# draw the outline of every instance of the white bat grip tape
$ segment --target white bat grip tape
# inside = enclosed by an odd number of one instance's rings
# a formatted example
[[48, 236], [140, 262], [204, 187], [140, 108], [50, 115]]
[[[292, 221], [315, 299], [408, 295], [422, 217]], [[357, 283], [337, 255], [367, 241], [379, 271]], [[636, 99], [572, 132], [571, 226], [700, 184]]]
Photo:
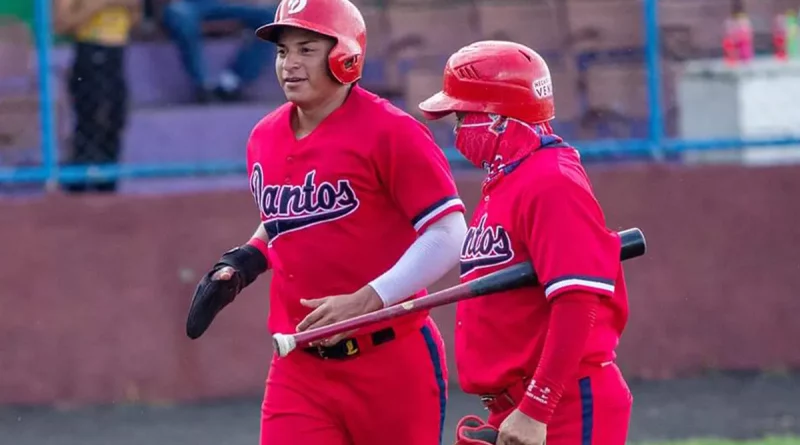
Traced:
[[277, 352], [280, 357], [285, 357], [297, 347], [295, 337], [291, 335], [287, 335], [278, 333], [273, 335], [273, 339]]

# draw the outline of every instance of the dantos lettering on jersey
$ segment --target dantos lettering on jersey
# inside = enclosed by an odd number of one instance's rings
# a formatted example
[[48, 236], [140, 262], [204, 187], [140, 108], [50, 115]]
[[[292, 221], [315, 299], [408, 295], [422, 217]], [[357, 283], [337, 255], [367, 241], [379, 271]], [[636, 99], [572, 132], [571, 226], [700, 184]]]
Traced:
[[480, 217], [477, 225], [469, 227], [460, 253], [460, 268], [461, 276], [465, 276], [474, 270], [489, 267], [498, 266], [510, 262], [514, 257], [514, 252], [509, 235], [501, 225], [486, 226], [487, 214]]
[[305, 175], [303, 185], [264, 185], [263, 169], [259, 163], [255, 163], [252, 169], [251, 180], [251, 189], [258, 206], [266, 221], [264, 227], [272, 243], [279, 235], [345, 217], [358, 209], [359, 202], [349, 180], [340, 180], [335, 184], [328, 182], [315, 183], [315, 169]]

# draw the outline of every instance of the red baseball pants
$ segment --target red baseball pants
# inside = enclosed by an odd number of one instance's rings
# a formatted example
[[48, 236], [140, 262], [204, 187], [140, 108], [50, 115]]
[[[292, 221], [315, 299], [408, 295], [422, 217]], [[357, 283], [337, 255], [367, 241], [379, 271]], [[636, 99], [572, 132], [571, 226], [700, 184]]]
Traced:
[[[618, 367], [612, 364], [593, 370], [586, 376], [567, 387], [547, 428], [547, 445], [625, 445], [628, 431], [633, 399], [630, 391]], [[490, 415], [487, 422], [497, 428], [511, 411]]]
[[347, 360], [323, 359], [299, 350], [282, 359], [273, 358], [267, 381], [262, 410], [260, 445], [322, 444], [327, 445], [439, 445], [441, 441], [447, 397], [447, 375], [443, 340], [433, 321], [429, 317], [422, 327]]

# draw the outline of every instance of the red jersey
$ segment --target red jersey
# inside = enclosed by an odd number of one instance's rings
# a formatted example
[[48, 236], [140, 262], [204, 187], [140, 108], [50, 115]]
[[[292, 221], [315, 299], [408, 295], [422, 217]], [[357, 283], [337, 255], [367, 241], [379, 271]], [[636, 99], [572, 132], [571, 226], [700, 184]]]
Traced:
[[[252, 132], [246, 149], [250, 186], [269, 239], [269, 259], [272, 270], [268, 327], [272, 333], [295, 333], [297, 324], [312, 310], [300, 304], [300, 299], [313, 299], [353, 293], [391, 268], [421, 233], [431, 224], [448, 213], [464, 210], [446, 158], [425, 126], [387, 101], [355, 85], [344, 104], [328, 116], [308, 135], [298, 140], [290, 125], [294, 104], [286, 103], [262, 119]], [[386, 327], [385, 323], [361, 331], [370, 332]]]
[[482, 394], [496, 393], [533, 375], [541, 356], [547, 334], [551, 300], [560, 294], [573, 290], [587, 291], [604, 297], [598, 310], [596, 322], [585, 347], [583, 363], [600, 363], [613, 360], [618, 342], [628, 318], [627, 297], [620, 260], [620, 241], [616, 233], [606, 228], [604, 217], [575, 149], [563, 146], [538, 148], [508, 174], [486, 191], [474, 214], [461, 251], [461, 281], [468, 281], [520, 262], [531, 261], [542, 284], [459, 302], [457, 306], [455, 344], [457, 367], [461, 386], [467, 393]]

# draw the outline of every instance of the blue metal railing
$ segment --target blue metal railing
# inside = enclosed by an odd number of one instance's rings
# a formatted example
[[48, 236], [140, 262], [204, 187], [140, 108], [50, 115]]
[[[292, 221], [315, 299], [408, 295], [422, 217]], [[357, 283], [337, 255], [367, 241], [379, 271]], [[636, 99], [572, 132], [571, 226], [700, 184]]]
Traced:
[[658, 0], [645, 0], [644, 5], [645, 52], [647, 71], [647, 80], [650, 124], [649, 129], [649, 139], [654, 150], [660, 150], [664, 137], [664, 128], [663, 107], [661, 91], [661, 49], [658, 22]]
[[[213, 176], [245, 173], [245, 162], [217, 161], [208, 161], [201, 163], [130, 164], [86, 167], [76, 166], [58, 166], [58, 159], [54, 105], [53, 77], [51, 73], [52, 59], [51, 6], [49, 0], [35, 0], [36, 11], [34, 27], [39, 73], [39, 85], [41, 97], [42, 165], [37, 167], [7, 168], [0, 167], [0, 183], [34, 182], [52, 184], [79, 181], [89, 178], [118, 178]], [[642, 50], [630, 52], [636, 57], [641, 57], [647, 69], [648, 115], [647, 137], [643, 139], [614, 139], [608, 140], [578, 141], [573, 144], [580, 148], [584, 159], [600, 160], [631, 157], [652, 160], [661, 160], [677, 155], [686, 150], [700, 150], [738, 149], [745, 147], [800, 145], [800, 138], [778, 138], [758, 140], [731, 139], [687, 140], [666, 138], [664, 104], [662, 96], [661, 55], [658, 0], [644, 0], [643, 13], [645, 46]], [[453, 148], [447, 148], [446, 152], [452, 164], [460, 164], [464, 161]], [[591, 63], [591, 54], [586, 54], [584, 62]]]
[[42, 181], [54, 187], [57, 176], [58, 158], [56, 140], [55, 108], [52, 84], [51, 65], [52, 25], [51, 4], [50, 0], [35, 0], [35, 11], [34, 30], [37, 53], [38, 75], [38, 83], [40, 91], [40, 121], [42, 137]]

